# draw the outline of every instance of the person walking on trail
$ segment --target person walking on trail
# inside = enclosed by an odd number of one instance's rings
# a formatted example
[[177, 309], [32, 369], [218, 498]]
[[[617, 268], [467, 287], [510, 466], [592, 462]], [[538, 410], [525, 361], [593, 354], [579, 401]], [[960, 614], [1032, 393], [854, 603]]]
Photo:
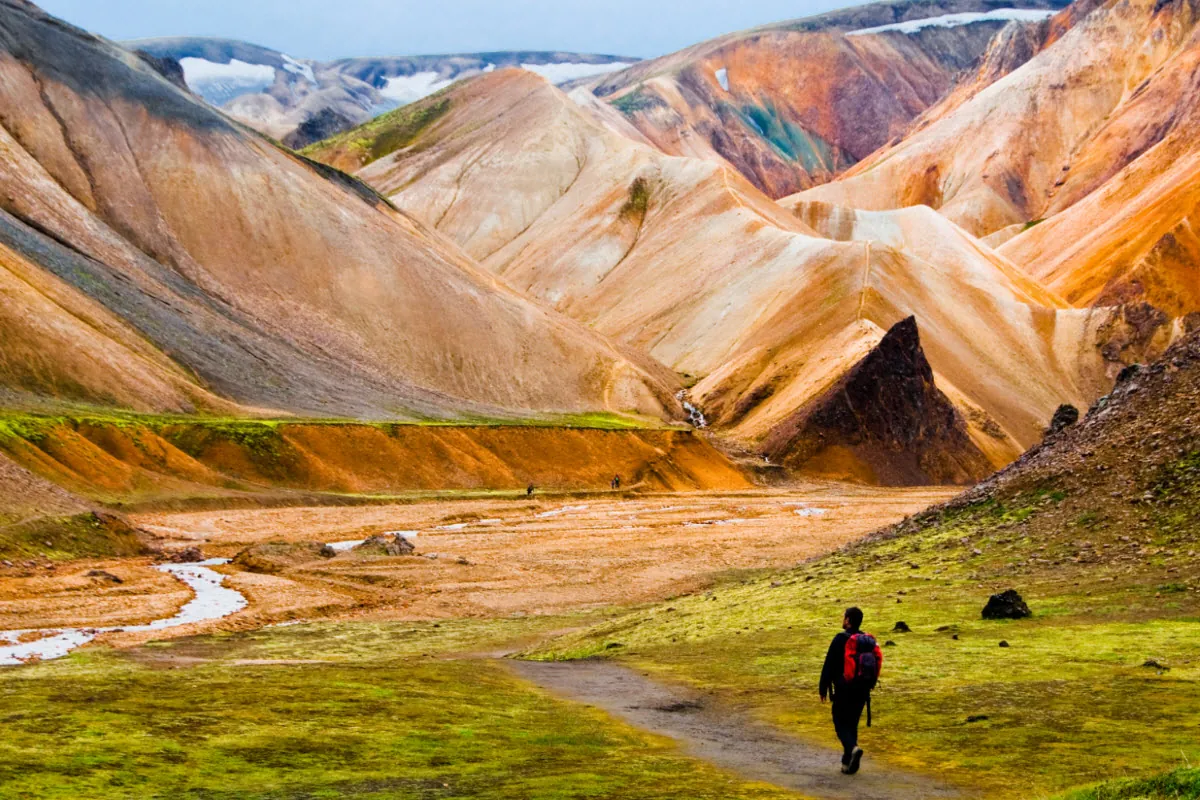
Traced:
[[826, 655], [819, 683], [821, 701], [831, 700], [833, 721], [836, 734], [843, 747], [841, 772], [852, 775], [858, 772], [864, 752], [858, 745], [858, 728], [864, 707], [867, 711], [867, 726], [871, 726], [870, 695], [878, 680], [882, 665], [882, 652], [873, 636], [861, 631], [863, 612], [856, 606], [845, 611], [842, 623], [843, 632], [835, 636]]
[[610, 488], [615, 491], [620, 489], [621, 483], [621, 479], [619, 475], [613, 477], [610, 483]]

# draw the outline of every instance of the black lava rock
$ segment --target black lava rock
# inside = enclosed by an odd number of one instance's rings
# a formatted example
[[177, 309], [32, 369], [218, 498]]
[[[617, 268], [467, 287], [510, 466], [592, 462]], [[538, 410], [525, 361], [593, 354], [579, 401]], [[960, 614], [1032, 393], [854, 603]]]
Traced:
[[1063, 404], [1058, 407], [1053, 416], [1046, 434], [1048, 436], [1056, 434], [1069, 427], [1075, 425], [1078, 421], [1080, 416], [1080, 412], [1075, 406], [1068, 404]]
[[991, 596], [982, 612], [983, 619], [995, 620], [1002, 619], [1019, 619], [1032, 616], [1031, 610], [1016, 590], [1010, 589], [998, 594]]

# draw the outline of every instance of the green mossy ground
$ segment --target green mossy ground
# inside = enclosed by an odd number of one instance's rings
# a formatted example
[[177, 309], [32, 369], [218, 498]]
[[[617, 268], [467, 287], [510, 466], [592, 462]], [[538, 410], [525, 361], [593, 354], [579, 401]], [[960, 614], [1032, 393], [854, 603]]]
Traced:
[[0, 559], [17, 562], [29, 559], [41, 559], [60, 561], [89, 557], [98, 558], [144, 555], [145, 549], [134, 530], [117, 518], [88, 513], [65, 517], [42, 517], [22, 523], [0, 525]]
[[[1038, 526], [1040, 517], [1059, 518], [1069, 498], [1062, 492], [1046, 489], [1024, 494], [1004, 505], [991, 501], [949, 514], [920, 532], [862, 544], [790, 571], [732, 584], [637, 611], [556, 640], [527, 656], [545, 659], [615, 657], [666, 680], [693, 685], [749, 706], [766, 721], [816, 741], [833, 744], [827, 708], [817, 698], [816, 683], [823, 655], [847, 605], [859, 605], [866, 611], [866, 628], [886, 642], [884, 679], [875, 699], [876, 726], [865, 737], [873, 758], [950, 780], [989, 797], [1035, 798], [1110, 778], [1154, 774], [1200, 761], [1200, 573], [1178, 537], [1132, 561], [1088, 555], [1101, 546], [1094, 529]], [[984, 621], [980, 613], [989, 595], [1012, 586], [1021, 591], [1036, 613], [1032, 620]], [[1169, 524], [1173, 531], [1192, 504], [1177, 501]], [[913, 633], [890, 632], [897, 621], [907, 622]], [[1096, 540], [1079, 555], [1083, 537]], [[1169, 669], [1142, 666], [1152, 659]]]
[[1114, 781], [1090, 788], [1068, 793], [1062, 800], [1194, 800], [1200, 797], [1200, 769], [1183, 769], [1150, 779]]
[[639, 222], [644, 219], [650, 204], [651, 189], [648, 181], [643, 177], [638, 177], [632, 183], [629, 190], [629, 196], [620, 213], [621, 217], [628, 217]]
[[[556, 701], [515, 678], [501, 663], [444, 658], [450, 652], [488, 646], [562, 621], [542, 620], [412, 626], [403, 624], [315, 625], [163, 643], [130, 652], [85, 651], [61, 661], [0, 672], [0, 798], [202, 798], [209, 800], [264, 798], [741, 798], [763, 800], [793, 796], [759, 785], [747, 784], [679, 754], [670, 743], [615, 722], [593, 710]], [[297, 659], [308, 663], [250, 663], [236, 659]]]
[[355, 420], [336, 418], [247, 419], [243, 418], [123, 413], [118, 411], [70, 414], [43, 414], [0, 410], [0, 446], [5, 439], [18, 437], [35, 444], [44, 440], [51, 430], [59, 426], [104, 425], [127, 429], [145, 427], [158, 432], [169, 427], [190, 426], [224, 436], [235, 441], [247, 437], [265, 437], [282, 426], [293, 425], [366, 426], [388, 430], [405, 426], [462, 427], [535, 427], [620, 430], [657, 429], [671, 427], [656, 419], [608, 412], [592, 412], [549, 414], [526, 418], [472, 417], [445, 419], [390, 421]]
[[357, 158], [360, 166], [364, 166], [413, 144], [423, 132], [448, 113], [452, 105], [450, 93], [455, 87], [451, 86], [419, 101], [399, 108], [375, 118], [358, 127], [307, 147], [300, 151], [303, 156], [321, 161], [330, 154], [340, 150], [346, 150]]

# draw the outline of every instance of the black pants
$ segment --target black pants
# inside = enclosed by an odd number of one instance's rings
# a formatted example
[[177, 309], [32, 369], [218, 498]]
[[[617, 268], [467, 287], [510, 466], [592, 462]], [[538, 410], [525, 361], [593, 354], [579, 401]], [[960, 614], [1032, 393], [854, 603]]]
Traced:
[[858, 726], [869, 695], [842, 691], [834, 695], [832, 706], [832, 715], [836, 734], [844, 749], [843, 764], [849, 763], [851, 754], [857, 746], [858, 738]]

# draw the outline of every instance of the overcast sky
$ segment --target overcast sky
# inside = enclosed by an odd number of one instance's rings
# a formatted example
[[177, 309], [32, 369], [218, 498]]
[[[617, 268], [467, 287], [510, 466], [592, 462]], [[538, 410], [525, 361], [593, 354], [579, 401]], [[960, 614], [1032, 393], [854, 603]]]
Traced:
[[277, 49], [294, 56], [322, 60], [348, 56], [399, 55], [520, 49], [589, 52], [647, 57], [667, 53], [723, 33], [856, 4], [851, 0], [86, 0], [34, 0], [46, 10], [77, 25], [115, 40], [170, 35], [198, 35], [237, 38]]

